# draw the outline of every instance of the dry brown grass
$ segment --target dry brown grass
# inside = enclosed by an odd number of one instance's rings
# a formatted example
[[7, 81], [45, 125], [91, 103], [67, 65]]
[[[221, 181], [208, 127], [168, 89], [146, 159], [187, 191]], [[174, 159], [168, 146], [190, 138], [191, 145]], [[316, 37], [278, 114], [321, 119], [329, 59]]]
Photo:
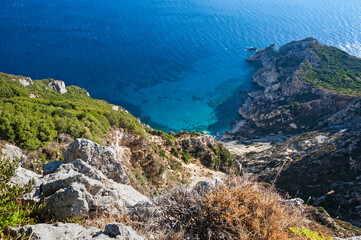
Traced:
[[178, 187], [160, 197], [156, 201], [164, 213], [159, 225], [164, 227], [169, 233], [165, 239], [180, 239], [180, 234], [185, 239], [231, 239], [254, 240], [272, 240], [303, 239], [294, 235], [289, 229], [291, 227], [309, 226], [309, 222], [301, 213], [298, 209], [292, 208], [285, 204], [282, 204], [282, 199], [273, 188], [266, 188], [261, 184], [246, 178], [235, 177], [229, 179], [223, 184], [219, 185], [203, 195], [194, 190]]
[[307, 225], [307, 220], [296, 210], [281, 204], [281, 197], [271, 188], [267, 188], [256, 182], [243, 178], [236, 178], [233, 180], [228, 180], [228, 185], [222, 185], [206, 194], [204, 200], [205, 214], [208, 222], [211, 223], [209, 227], [214, 236], [210, 238], [216, 239], [224, 236], [228, 239], [257, 240], [278, 240], [295, 239], [289, 228], [303, 225]]

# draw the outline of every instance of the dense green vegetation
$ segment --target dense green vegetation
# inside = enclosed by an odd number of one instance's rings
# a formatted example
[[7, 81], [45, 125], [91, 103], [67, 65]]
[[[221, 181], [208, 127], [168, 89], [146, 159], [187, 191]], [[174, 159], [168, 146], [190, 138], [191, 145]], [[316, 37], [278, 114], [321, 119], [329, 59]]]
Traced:
[[165, 132], [159, 130], [155, 130], [147, 128], [145, 128], [146, 132], [150, 134], [155, 136], [159, 136], [163, 138], [166, 142], [167, 145], [171, 145], [175, 139], [175, 137]]
[[13, 176], [18, 165], [18, 161], [13, 162], [8, 159], [2, 159], [1, 157], [0, 162], [0, 238], [2, 238], [7, 234], [6, 229], [8, 227], [15, 227], [21, 224], [29, 224], [34, 222], [34, 218], [30, 216], [36, 211], [38, 207], [34, 205], [26, 204], [22, 203], [20, 199], [23, 195], [30, 190], [30, 183], [24, 186], [16, 185], [12, 185], [8, 184], [12, 176]]
[[310, 63], [303, 64], [304, 71], [299, 71], [298, 75], [301, 79], [324, 89], [335, 93], [356, 96], [361, 96], [361, 59], [350, 55], [338, 48], [313, 44], [311, 45], [315, 50], [315, 55], [319, 60], [320, 66], [316, 68], [312, 67]]
[[[17, 81], [24, 77], [0, 73], [0, 139], [15, 143], [30, 150], [34, 150], [53, 140], [58, 134], [63, 133], [71, 135], [73, 137], [81, 137], [93, 140], [99, 142], [105, 133], [112, 127], [119, 127], [127, 129], [136, 133], [144, 137], [143, 125], [137, 119], [120, 107], [118, 111], [113, 110], [111, 105], [104, 101], [93, 99], [87, 95], [86, 91], [78, 87], [72, 86], [67, 87], [68, 93], [61, 94], [53, 90], [46, 89], [52, 79], [34, 81], [34, 84], [25, 87]], [[38, 97], [30, 98], [30, 93]]]

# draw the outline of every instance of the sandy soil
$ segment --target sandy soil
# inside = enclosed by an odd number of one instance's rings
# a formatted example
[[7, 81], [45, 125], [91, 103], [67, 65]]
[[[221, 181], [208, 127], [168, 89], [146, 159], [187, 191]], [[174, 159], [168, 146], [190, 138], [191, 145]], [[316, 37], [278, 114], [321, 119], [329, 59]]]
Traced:
[[219, 141], [224, 144], [227, 149], [233, 154], [238, 155], [242, 155], [246, 153], [253, 152], [261, 152], [271, 148], [274, 144], [277, 144], [282, 142], [288, 138], [290, 136], [277, 135], [273, 136], [267, 136], [262, 138], [249, 140], [241, 142], [236, 140], [227, 140]]

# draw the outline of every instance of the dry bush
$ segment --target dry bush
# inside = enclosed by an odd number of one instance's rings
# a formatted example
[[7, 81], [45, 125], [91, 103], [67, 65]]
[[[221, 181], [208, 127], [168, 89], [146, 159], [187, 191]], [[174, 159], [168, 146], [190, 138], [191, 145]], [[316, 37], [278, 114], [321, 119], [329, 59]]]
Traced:
[[184, 232], [183, 239], [216, 239], [269, 240], [300, 239], [293, 234], [289, 228], [292, 227], [307, 226], [307, 219], [303, 217], [299, 211], [293, 209], [282, 203], [282, 198], [271, 188], [267, 188], [257, 182], [244, 178], [235, 177], [227, 180], [224, 184], [220, 184], [204, 194], [200, 193], [193, 189], [188, 189], [184, 187], [177, 187], [173, 190], [157, 198], [155, 202], [162, 209], [163, 215], [158, 221], [159, 226], [169, 234], [163, 239], [172, 239], [174, 235], [179, 240], [179, 234]]
[[272, 188], [267, 188], [256, 182], [238, 178], [232, 181], [228, 181], [228, 185], [221, 185], [217, 188], [205, 194], [204, 203], [207, 222], [211, 223], [209, 227], [213, 239], [218, 239], [222, 238], [226, 239], [259, 240], [276, 240], [291, 239], [293, 234], [290, 232], [289, 227], [300, 226], [300, 224], [306, 225], [306, 219], [301, 216], [299, 212], [291, 209], [291, 208], [281, 204], [281, 198]]

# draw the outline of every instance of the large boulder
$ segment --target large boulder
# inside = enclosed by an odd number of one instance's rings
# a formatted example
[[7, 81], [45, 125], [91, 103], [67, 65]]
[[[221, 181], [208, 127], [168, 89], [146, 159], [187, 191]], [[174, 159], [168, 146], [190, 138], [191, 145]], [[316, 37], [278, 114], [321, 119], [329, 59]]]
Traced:
[[121, 223], [113, 223], [106, 225], [104, 231], [94, 227], [85, 227], [78, 224], [70, 223], [57, 223], [53, 224], [43, 224], [29, 225], [21, 227], [17, 229], [11, 228], [11, 236], [16, 239], [22, 239], [20, 235], [23, 235], [31, 240], [70, 240], [68, 239], [77, 240], [85, 240], [89, 239], [100, 240], [116, 239], [121, 240], [143, 240], [144, 238], [138, 235], [132, 228], [128, 227]]
[[61, 165], [52, 173], [43, 176], [36, 181], [37, 185], [31, 194], [35, 201], [40, 196], [45, 197], [46, 203], [46, 209], [52, 216], [55, 220], [62, 220], [67, 218], [86, 217], [109, 216], [115, 216], [127, 212], [127, 208], [140, 203], [148, 203], [149, 199], [134, 189], [132, 186], [118, 183], [108, 178], [101, 172], [80, 159], [79, 159], [70, 163], [65, 163]]
[[72, 143], [71, 143], [68, 149], [64, 154], [64, 162], [68, 163], [80, 159], [101, 171], [104, 175], [118, 183], [127, 184], [130, 182], [128, 177], [125, 173], [121, 163], [121, 157], [117, 157], [117, 156], [112, 148], [102, 146], [96, 143], [86, 139], [77, 139]]

